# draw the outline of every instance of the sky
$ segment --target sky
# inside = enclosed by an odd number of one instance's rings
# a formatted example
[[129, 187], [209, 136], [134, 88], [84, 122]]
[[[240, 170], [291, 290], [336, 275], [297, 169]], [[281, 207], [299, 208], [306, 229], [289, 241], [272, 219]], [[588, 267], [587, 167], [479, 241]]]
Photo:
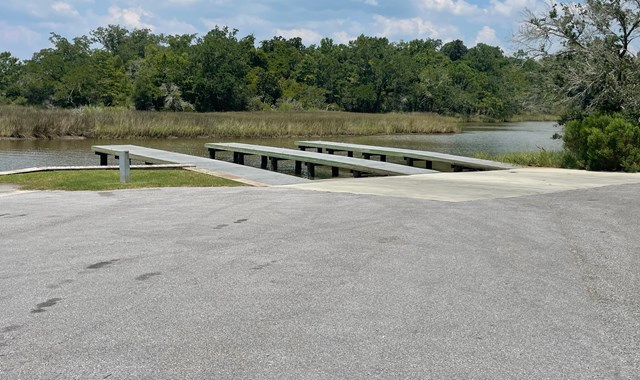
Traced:
[[446, 42], [461, 38], [469, 48], [480, 42], [501, 47], [507, 54], [518, 49], [511, 42], [513, 34], [518, 30], [525, 9], [544, 10], [544, 1], [538, 0], [304, 0], [268, 0], [264, 1], [228, 0], [0, 0], [0, 51], [8, 51], [20, 59], [30, 59], [33, 53], [51, 46], [48, 40], [50, 33], [54, 32], [70, 39], [82, 35], [88, 35], [91, 30], [111, 24], [118, 24], [131, 30], [135, 28], [150, 28], [154, 33], [203, 35], [216, 26], [238, 29], [238, 37], [253, 34], [258, 42], [278, 35], [286, 38], [301, 37], [305, 45], [316, 44], [325, 36], [337, 43], [347, 43], [360, 35], [386, 37], [392, 41], [433, 38]]

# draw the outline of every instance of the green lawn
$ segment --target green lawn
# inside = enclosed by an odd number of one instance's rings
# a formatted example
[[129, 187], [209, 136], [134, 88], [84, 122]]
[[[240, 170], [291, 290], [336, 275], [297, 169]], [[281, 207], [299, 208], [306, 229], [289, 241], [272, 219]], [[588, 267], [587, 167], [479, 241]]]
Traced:
[[232, 186], [240, 186], [244, 184], [217, 177], [186, 170], [131, 170], [131, 183], [120, 183], [119, 170], [83, 170], [79, 171], [65, 171], [41, 172], [0, 176], [0, 183], [17, 185], [22, 190], [66, 190], [70, 191], [89, 190], [108, 190], [159, 187], [209, 187]]

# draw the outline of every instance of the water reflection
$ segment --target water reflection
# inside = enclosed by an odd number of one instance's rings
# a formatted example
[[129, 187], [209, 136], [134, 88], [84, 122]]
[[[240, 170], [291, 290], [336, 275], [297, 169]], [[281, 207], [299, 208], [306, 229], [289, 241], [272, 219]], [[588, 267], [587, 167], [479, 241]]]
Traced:
[[[463, 155], [469, 155], [482, 151], [492, 153], [498, 153], [514, 151], [559, 150], [562, 145], [561, 140], [553, 140], [551, 136], [562, 131], [551, 122], [523, 122], [519, 123], [466, 125], [461, 134], [439, 135], [393, 135], [354, 137], [340, 137], [324, 138], [325, 140], [416, 149]], [[91, 152], [91, 145], [132, 144], [206, 157], [208, 152], [203, 145], [208, 142], [238, 142], [295, 148], [294, 142], [302, 138], [258, 139], [241, 139], [235, 138], [211, 139], [202, 139], [129, 140], [0, 140], [0, 171], [32, 167], [53, 166], [98, 165], [98, 157]], [[286, 164], [282, 171], [290, 170]]]

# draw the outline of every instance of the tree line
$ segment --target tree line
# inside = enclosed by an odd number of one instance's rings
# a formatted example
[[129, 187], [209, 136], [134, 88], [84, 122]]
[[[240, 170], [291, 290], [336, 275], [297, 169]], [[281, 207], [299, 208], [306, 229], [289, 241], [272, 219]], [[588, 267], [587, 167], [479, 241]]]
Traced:
[[574, 163], [570, 165], [593, 170], [622, 170], [632, 172], [640, 171], [640, 58], [638, 54], [638, 41], [640, 37], [640, 0], [585, 0], [579, 3], [562, 1], [549, 3], [547, 10], [536, 12], [528, 11], [518, 37], [521, 44], [530, 56], [539, 56], [542, 64], [554, 73], [552, 83], [563, 104], [564, 145]]
[[547, 68], [539, 61], [520, 55], [506, 56], [500, 48], [480, 43], [469, 49], [460, 39], [445, 43], [436, 39], [417, 39], [410, 41], [392, 42], [385, 38], [361, 35], [347, 44], [338, 44], [326, 37], [317, 45], [305, 46], [300, 38], [277, 37], [257, 43], [253, 35], [239, 37], [237, 30], [217, 27], [201, 37], [194, 34], [172, 35], [155, 34], [147, 29], [129, 30], [116, 24], [91, 30], [90, 35], [68, 39], [53, 32], [50, 37], [51, 47], [35, 52], [31, 59], [21, 61], [8, 52], [0, 53], [0, 103], [71, 108], [85, 106], [128, 107], [140, 110], [193, 111], [202, 112], [280, 109], [287, 110], [323, 109], [373, 113], [396, 112], [428, 112], [503, 120], [519, 113], [555, 113], [556, 96]]

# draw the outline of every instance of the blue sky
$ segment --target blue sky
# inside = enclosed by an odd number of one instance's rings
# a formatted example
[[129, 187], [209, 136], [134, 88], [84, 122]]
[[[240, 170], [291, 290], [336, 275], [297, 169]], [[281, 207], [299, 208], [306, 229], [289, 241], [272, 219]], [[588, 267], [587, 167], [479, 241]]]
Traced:
[[30, 58], [34, 52], [50, 46], [48, 42], [49, 33], [54, 32], [69, 38], [84, 35], [100, 26], [117, 24], [130, 28], [151, 28], [155, 33], [176, 34], [193, 33], [204, 34], [217, 25], [238, 29], [241, 37], [252, 34], [260, 41], [279, 35], [286, 37], [301, 37], [306, 46], [317, 42], [322, 38], [328, 37], [339, 43], [345, 43], [361, 34], [386, 37], [393, 41], [432, 38], [448, 41], [461, 38], [470, 48], [479, 42], [500, 46], [508, 53], [512, 51], [511, 36], [517, 30], [524, 9], [541, 9], [545, 2], [538, 0], [407, 0], [403, 1], [381, 0], [269, 0], [263, 1], [227, 0], [1, 0], [0, 5], [0, 51], [8, 51], [22, 59]]

